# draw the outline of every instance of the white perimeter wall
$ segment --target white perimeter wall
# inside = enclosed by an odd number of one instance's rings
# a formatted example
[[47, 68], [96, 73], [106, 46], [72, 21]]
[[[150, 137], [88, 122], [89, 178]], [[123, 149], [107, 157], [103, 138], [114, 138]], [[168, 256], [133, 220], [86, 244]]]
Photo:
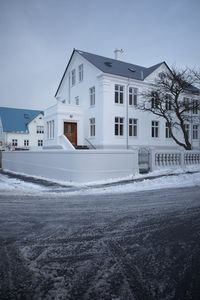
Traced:
[[57, 151], [44, 150], [42, 151], [29, 151], [3, 152], [2, 167], [4, 170], [8, 170], [34, 176], [41, 176], [45, 178], [70, 182], [78, 182], [82, 183], [115, 178], [125, 177], [134, 174], [138, 172], [138, 151], [124, 150], [117, 151], [109, 150], [90, 150], [68, 151], [63, 150]]

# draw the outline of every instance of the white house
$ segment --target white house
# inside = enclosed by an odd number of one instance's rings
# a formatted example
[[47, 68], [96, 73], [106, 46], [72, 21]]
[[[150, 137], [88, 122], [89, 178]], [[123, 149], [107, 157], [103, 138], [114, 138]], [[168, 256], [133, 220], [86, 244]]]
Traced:
[[44, 113], [38, 110], [16, 109], [17, 108], [0, 107], [0, 150], [33, 150], [42, 149], [43, 145], [44, 135]]
[[[144, 112], [137, 109], [137, 103], [141, 100], [139, 94], [154, 83], [155, 77], [169, 69], [165, 61], [150, 67], [144, 67], [124, 62], [120, 60], [122, 50], [115, 49], [115, 59], [108, 58], [74, 49], [55, 95], [58, 103], [45, 111], [45, 135], [44, 142], [45, 148], [69, 148], [85, 146], [97, 149], [123, 149], [149, 147], [160, 149], [175, 149], [179, 148], [170, 136], [164, 120], [150, 113]], [[188, 124], [188, 131], [193, 149], [199, 149], [199, 121], [198, 124]]]

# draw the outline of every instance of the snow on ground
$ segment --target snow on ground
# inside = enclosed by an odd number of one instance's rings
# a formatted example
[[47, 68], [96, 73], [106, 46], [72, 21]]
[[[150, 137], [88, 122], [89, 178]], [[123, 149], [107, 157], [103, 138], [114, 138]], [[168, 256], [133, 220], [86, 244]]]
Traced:
[[[44, 185], [42, 181], [46, 178], [38, 177], [33, 177], [39, 181], [37, 183], [31, 182], [29, 177], [29, 182], [26, 181], [26, 175], [23, 174], [25, 181], [17, 178], [13, 178], [4, 174], [0, 173], [0, 192], [11, 192], [19, 191], [20, 193], [43, 194], [49, 194], [57, 192], [61, 195], [84, 194], [94, 194], [127, 193], [148, 190], [152, 190], [166, 188], [172, 188], [190, 186], [200, 186], [200, 165], [194, 165], [192, 166], [188, 166], [184, 169], [167, 169], [157, 170], [148, 174], [138, 174], [124, 178], [112, 179], [103, 181], [93, 182], [85, 184], [79, 184], [70, 182], [56, 181], [52, 182], [47, 180], [48, 185]], [[54, 187], [56, 183], [57, 188]], [[18, 174], [13, 172], [14, 175]]]
[[200, 172], [192, 174], [182, 174], [174, 176], [166, 176], [154, 179], [144, 179], [143, 181], [139, 182], [133, 182], [125, 184], [120, 184], [116, 186], [112, 186], [99, 188], [87, 189], [83, 191], [78, 191], [78, 193], [90, 194], [93, 193], [97, 194], [118, 193], [126, 193], [142, 191], [147, 190], [151, 190], [167, 188], [174, 188], [190, 186], [200, 186]]
[[45, 188], [36, 184], [24, 181], [19, 179], [7, 177], [9, 176], [2, 174], [0, 174], [0, 191], [3, 192], [11, 191], [16, 192], [14, 191], [29, 192], [33, 192], [44, 191], [45, 189]]

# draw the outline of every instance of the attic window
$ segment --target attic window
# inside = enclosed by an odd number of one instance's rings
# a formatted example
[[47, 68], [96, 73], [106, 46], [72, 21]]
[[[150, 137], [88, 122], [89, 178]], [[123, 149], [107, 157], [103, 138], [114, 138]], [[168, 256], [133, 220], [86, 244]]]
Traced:
[[136, 72], [137, 71], [131, 68], [128, 68], [128, 70], [132, 72]]
[[29, 119], [29, 114], [24, 114], [24, 118], [27, 119]]
[[105, 65], [109, 67], [112, 67], [112, 62], [106, 61], [108, 62], [104, 62]]
[[159, 77], [162, 81], [166, 76], [167, 75], [163, 72], [162, 72], [158, 74]]

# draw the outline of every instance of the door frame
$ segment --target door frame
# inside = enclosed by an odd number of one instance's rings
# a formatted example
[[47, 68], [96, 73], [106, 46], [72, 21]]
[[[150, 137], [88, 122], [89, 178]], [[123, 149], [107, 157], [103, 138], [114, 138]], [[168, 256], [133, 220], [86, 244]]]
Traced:
[[[73, 121], [63, 121], [63, 133], [70, 142], [71, 144], [75, 144], [76, 147], [77, 145], [77, 133], [78, 123]], [[65, 124], [75, 124], [75, 143], [72, 143], [69, 139], [65, 134], [64, 132], [64, 128]]]

